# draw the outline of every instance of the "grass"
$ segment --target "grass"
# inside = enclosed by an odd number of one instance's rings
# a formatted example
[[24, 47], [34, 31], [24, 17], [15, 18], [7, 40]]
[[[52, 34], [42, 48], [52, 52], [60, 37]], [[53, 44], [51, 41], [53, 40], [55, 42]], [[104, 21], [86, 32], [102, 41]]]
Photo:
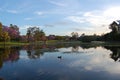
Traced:
[[5, 42], [0, 42], [0, 45], [28, 45], [29, 43], [17, 42], [7, 42], [3, 43]]
[[[49, 45], [53, 45], [66, 44], [72, 44], [70, 45], [75, 44], [76, 44], [84, 46], [120, 46], [120, 42], [115, 43], [117, 42], [96, 42], [98, 41], [95, 42], [87, 43], [79, 41], [69, 41], [55, 40], [50, 40], [45, 42], [47, 43], [45, 44]], [[32, 43], [22, 42], [7, 42], [6, 41], [5, 46], [18, 46], [27, 45], [34, 44], [32, 45], [36, 44], [34, 45], [38, 44], [36, 45], [41, 45], [45, 43], [43, 41], [39, 41], [39, 42]], [[0, 42], [0, 46], [4, 46], [4, 42]]]

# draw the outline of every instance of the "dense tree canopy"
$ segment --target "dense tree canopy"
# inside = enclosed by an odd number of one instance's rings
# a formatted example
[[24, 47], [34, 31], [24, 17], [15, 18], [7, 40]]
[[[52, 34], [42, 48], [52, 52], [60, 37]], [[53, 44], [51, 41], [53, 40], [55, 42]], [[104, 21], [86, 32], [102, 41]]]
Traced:
[[71, 35], [72, 35], [71, 39], [73, 40], [77, 40], [79, 36], [77, 32], [72, 32]]
[[28, 42], [32, 41], [36, 41], [45, 40], [45, 34], [42, 29], [41, 31], [39, 28], [40, 27], [29, 27], [27, 30], [27, 34], [26, 34], [28, 38], [27, 37]]
[[10, 35], [9, 37], [8, 32], [3, 30], [3, 26], [1, 22], [0, 25], [0, 41], [4, 41], [5, 42], [10, 40]]
[[15, 25], [10, 25], [10, 27], [6, 26], [3, 26], [3, 30], [4, 32], [8, 32], [9, 35], [12, 41], [19, 41], [20, 40], [20, 36], [19, 27]]

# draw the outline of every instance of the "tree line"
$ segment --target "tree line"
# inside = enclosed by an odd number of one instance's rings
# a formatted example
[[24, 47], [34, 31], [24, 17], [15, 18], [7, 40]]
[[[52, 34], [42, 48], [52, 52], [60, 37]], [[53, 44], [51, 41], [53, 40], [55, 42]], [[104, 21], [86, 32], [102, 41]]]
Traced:
[[80, 41], [84, 42], [99, 41], [120, 41], [120, 20], [116, 20], [118, 21], [114, 21], [109, 25], [109, 29], [111, 29], [111, 32], [107, 33], [103, 35], [95, 35], [97, 34], [91, 35], [85, 35], [85, 33], [83, 33], [80, 37], [79, 34], [77, 32], [73, 32], [72, 31], [71, 36], [67, 36], [53, 35], [46, 36], [45, 32], [41, 29], [40, 28], [35, 26], [36, 27], [31, 27], [27, 28], [27, 30], [26, 35], [20, 35], [19, 27], [16, 25], [11, 24], [8, 26], [2, 25], [2, 23], [0, 23], [0, 42], [14, 41], [19, 42], [19, 41], [22, 42], [31, 42], [42, 41], [46, 42], [46, 40], [58, 40], [73, 41]]
[[27, 28], [27, 32], [26, 35], [20, 35], [19, 27], [16, 25], [10, 24], [10, 26], [5, 26], [1, 24], [3, 23], [0, 23], [0, 42], [1, 42], [5, 41], [3, 42], [10, 41], [14, 41], [19, 42], [17, 41], [26, 42], [31, 42], [35, 41], [46, 40], [45, 34], [44, 31], [39, 29], [39, 27], [31, 27]]
[[99, 41], [110, 41], [114, 42], [118, 41], [119, 43], [120, 39], [120, 20], [115, 20], [117, 21], [114, 21], [107, 27], [112, 30], [110, 32], [105, 34], [99, 35], [93, 34], [95, 35], [86, 35], [83, 33], [79, 38], [78, 36], [78, 40], [82, 41], [83, 42]]

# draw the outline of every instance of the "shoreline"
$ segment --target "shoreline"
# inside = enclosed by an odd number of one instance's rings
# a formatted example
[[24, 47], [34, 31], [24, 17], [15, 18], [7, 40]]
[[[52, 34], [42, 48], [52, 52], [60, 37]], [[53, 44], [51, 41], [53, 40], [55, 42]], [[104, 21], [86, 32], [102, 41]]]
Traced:
[[38, 42], [31, 43], [23, 42], [6, 42], [4, 45], [4, 42], [0, 42], [0, 46], [18, 46], [31, 45], [39, 45], [37, 46], [42, 45], [57, 45], [68, 44], [72, 45], [73, 44], [79, 45], [90, 46], [120, 46], [120, 42], [111, 42], [97, 41], [88, 42], [74, 41], [46, 41], [46, 43], [42, 42], [44, 41], [40, 41]]

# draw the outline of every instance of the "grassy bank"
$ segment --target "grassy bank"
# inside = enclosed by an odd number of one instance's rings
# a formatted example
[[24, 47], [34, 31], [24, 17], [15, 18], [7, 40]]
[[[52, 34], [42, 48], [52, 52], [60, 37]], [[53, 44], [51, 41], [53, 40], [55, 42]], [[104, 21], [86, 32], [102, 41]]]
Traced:
[[[64, 41], [60, 40], [62, 41], [58, 40], [48, 40], [50, 41], [46, 41], [46, 45], [57, 45], [64, 44], [68, 44], [73, 45], [71, 44], [76, 44], [82, 46], [80, 45], [85, 46], [120, 46], [120, 42], [101, 42], [97, 41], [93, 42], [90, 42], [86, 43], [88, 42], [74, 41]], [[28, 45], [32, 45], [30, 44], [35, 45], [42, 45], [45, 43], [42, 41], [38, 41], [40, 42], [36, 42], [32, 43], [34, 42], [29, 43], [25, 42], [7, 42], [3, 43], [5, 42], [0, 42], [0, 46], [17, 46]]]
[[17, 45], [19, 46], [20, 45], [28, 45], [29, 43], [17, 42], [7, 42], [3, 43], [5, 42], [0, 42], [0, 46], [9, 45], [14, 45], [12, 46]]

